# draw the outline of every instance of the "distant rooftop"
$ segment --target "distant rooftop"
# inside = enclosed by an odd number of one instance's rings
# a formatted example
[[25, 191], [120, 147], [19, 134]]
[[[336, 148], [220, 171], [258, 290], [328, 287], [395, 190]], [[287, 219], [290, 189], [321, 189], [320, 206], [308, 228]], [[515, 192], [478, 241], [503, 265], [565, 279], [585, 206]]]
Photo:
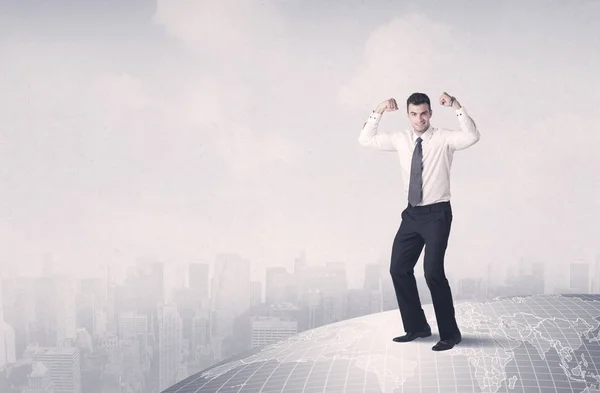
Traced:
[[25, 354], [28, 355], [38, 354], [49, 355], [72, 355], [78, 352], [80, 350], [76, 347], [43, 347], [36, 345], [31, 345], [26, 348]]

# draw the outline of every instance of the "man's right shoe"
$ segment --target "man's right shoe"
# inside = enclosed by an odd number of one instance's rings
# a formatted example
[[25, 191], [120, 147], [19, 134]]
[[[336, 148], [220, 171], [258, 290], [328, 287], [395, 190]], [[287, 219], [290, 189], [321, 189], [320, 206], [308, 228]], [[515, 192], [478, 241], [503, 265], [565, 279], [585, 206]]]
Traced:
[[431, 329], [415, 332], [409, 332], [405, 335], [393, 338], [394, 343], [395, 342], [409, 342], [414, 340], [417, 338], [423, 338], [431, 336]]
[[432, 348], [433, 351], [442, 351], [451, 349], [462, 341], [462, 336], [459, 330], [453, 337], [443, 340], [441, 340], [435, 345]]

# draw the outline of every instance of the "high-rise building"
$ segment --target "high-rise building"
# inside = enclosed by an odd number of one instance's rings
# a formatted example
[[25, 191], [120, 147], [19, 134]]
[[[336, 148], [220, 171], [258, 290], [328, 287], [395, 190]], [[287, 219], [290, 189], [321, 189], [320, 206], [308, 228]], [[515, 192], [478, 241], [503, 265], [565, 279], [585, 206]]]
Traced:
[[4, 321], [2, 280], [0, 276], [0, 370], [4, 368], [5, 366], [16, 362], [16, 351], [15, 330]]
[[2, 281], [2, 295], [4, 321], [14, 329], [16, 348], [16, 357], [20, 358], [24, 350], [31, 340], [31, 330], [34, 325], [35, 319], [35, 306], [36, 302], [35, 293], [35, 278], [25, 277], [13, 277]]
[[164, 303], [165, 295], [165, 280], [164, 263], [148, 259], [140, 258], [137, 264], [136, 291], [141, 302], [140, 307], [147, 310], [142, 312], [146, 315], [151, 314], [150, 310], [155, 310], [158, 305]]
[[84, 278], [79, 281], [78, 292], [76, 298], [76, 308], [77, 326], [84, 328], [91, 334], [96, 337], [100, 335], [98, 330], [102, 328], [102, 324], [95, 320], [99, 317], [103, 318], [107, 311], [107, 287], [105, 278]]
[[189, 273], [188, 277], [189, 287], [197, 292], [200, 297], [204, 298], [208, 298], [209, 294], [209, 265], [205, 263], [193, 263], [189, 265]]
[[594, 278], [592, 282], [592, 287], [590, 291], [592, 293], [596, 294], [600, 294], [600, 253], [595, 255], [594, 267], [593, 272]]
[[54, 388], [54, 393], [81, 393], [81, 387], [80, 350], [75, 347], [41, 347], [36, 345], [34, 346], [28, 346], [23, 357], [31, 359], [34, 362], [41, 362], [48, 369]]
[[307, 266], [306, 253], [304, 249], [300, 254], [295, 260], [294, 265], [294, 273], [298, 273], [305, 269]]
[[250, 262], [236, 254], [219, 254], [216, 258], [215, 269], [212, 281], [212, 293], [213, 327], [212, 332], [214, 336], [219, 336], [223, 337], [232, 333], [233, 329], [233, 323], [235, 318], [245, 312], [250, 308]]
[[182, 346], [182, 322], [175, 305], [163, 305], [161, 311], [159, 318], [159, 346], [158, 350], [159, 360], [159, 390], [161, 391], [178, 382], [179, 369], [181, 364]]
[[475, 299], [484, 295], [484, 285], [483, 278], [471, 277], [466, 277], [458, 280], [458, 285], [456, 288], [456, 296], [459, 298], [464, 298]]
[[347, 294], [348, 289], [346, 268], [344, 263], [339, 263], [331, 262], [326, 264], [324, 273], [325, 275], [322, 279], [321, 283], [324, 318], [322, 323], [327, 324], [340, 321], [344, 319], [346, 310]]
[[369, 312], [370, 314], [382, 312], [383, 310], [383, 295], [382, 291], [378, 291], [372, 290], [370, 291], [369, 292]]
[[367, 315], [370, 313], [371, 304], [370, 291], [365, 289], [349, 289], [348, 292], [347, 311], [346, 316], [348, 319], [362, 316]]
[[119, 315], [118, 320], [118, 336], [121, 341], [125, 342], [136, 343], [138, 350], [136, 355], [139, 359], [139, 363], [144, 370], [148, 365], [148, 317], [144, 315], [139, 315], [134, 312], [124, 312]]
[[22, 391], [22, 393], [55, 393], [54, 387], [50, 373], [48, 369], [43, 363], [39, 362], [32, 363], [32, 370], [28, 378], [28, 382], [26, 387]]
[[531, 285], [535, 294], [544, 294], [546, 289], [545, 287], [546, 281], [545, 263], [541, 262], [534, 262], [531, 266], [531, 272], [532, 276]]
[[250, 305], [252, 306], [256, 306], [261, 304], [262, 302], [262, 283], [259, 281], [252, 281], [250, 284]]
[[266, 304], [275, 304], [284, 303], [288, 300], [286, 295], [288, 286], [292, 283], [292, 275], [288, 273], [287, 269], [284, 267], [270, 267], [266, 269]]
[[6, 366], [15, 363], [17, 359], [16, 354], [16, 346], [15, 333], [13, 328], [5, 322], [0, 321], [0, 370]]
[[75, 287], [73, 280], [67, 277], [49, 276], [44, 276], [36, 279], [36, 316], [37, 332], [35, 340], [45, 346], [50, 347], [56, 346], [65, 340], [76, 340], [76, 325]]
[[200, 350], [201, 352], [210, 342], [210, 312], [207, 310], [201, 310], [193, 319], [192, 346], [195, 358], [198, 354]]
[[381, 273], [382, 268], [380, 264], [367, 264], [365, 267], [365, 273], [363, 289], [370, 291], [381, 291], [381, 281], [382, 271]]
[[291, 318], [269, 317], [253, 317], [251, 320], [251, 325], [252, 333], [251, 344], [252, 348], [259, 347], [275, 343], [284, 340], [297, 333], [297, 321]]
[[583, 262], [572, 262], [570, 265], [569, 286], [570, 290], [574, 292], [585, 293], [589, 293], [590, 275], [590, 268], [589, 263]]

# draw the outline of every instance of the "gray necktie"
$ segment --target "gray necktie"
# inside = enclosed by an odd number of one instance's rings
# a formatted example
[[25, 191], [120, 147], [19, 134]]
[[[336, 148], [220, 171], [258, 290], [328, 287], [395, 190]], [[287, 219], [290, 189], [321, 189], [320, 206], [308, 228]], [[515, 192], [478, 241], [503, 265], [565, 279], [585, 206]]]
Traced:
[[423, 167], [422, 158], [422, 138], [418, 137], [413, 153], [411, 165], [410, 179], [408, 196], [408, 200], [411, 205], [415, 206], [422, 201], [422, 171]]

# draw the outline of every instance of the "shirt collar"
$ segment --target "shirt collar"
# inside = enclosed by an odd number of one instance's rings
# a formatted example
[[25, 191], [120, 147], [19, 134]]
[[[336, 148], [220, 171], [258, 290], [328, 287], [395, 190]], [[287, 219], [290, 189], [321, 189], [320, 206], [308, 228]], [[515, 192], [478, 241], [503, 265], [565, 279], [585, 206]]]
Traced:
[[[429, 140], [433, 134], [434, 130], [433, 126], [430, 124], [429, 128], [419, 137], [421, 137], [423, 141]], [[411, 138], [415, 145], [419, 136], [412, 128], [408, 131], [410, 132]]]

